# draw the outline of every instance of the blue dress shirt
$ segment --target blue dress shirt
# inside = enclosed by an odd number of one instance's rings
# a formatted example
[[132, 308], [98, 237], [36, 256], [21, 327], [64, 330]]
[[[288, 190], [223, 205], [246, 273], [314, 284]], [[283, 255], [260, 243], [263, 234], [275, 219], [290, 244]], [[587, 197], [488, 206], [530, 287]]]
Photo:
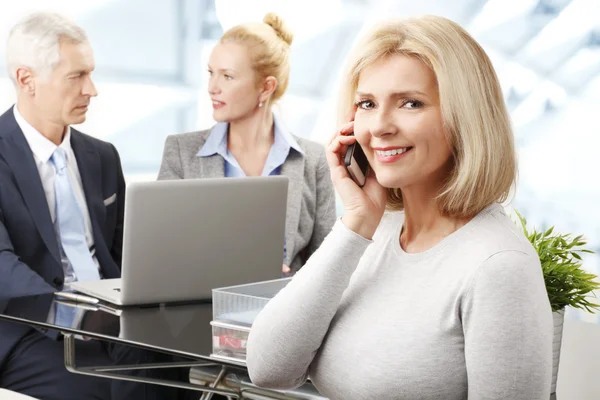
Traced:
[[[233, 155], [228, 149], [228, 139], [229, 123], [223, 122], [215, 125], [205, 143], [197, 154], [200, 157], [206, 157], [218, 154], [224, 159], [224, 165], [225, 177], [245, 177], [246, 175]], [[264, 176], [280, 175], [281, 169], [289, 153], [292, 148], [301, 154], [305, 153], [291, 134], [283, 128], [282, 124], [277, 116], [273, 113], [274, 127], [274, 142], [270, 150], [261, 175]]]

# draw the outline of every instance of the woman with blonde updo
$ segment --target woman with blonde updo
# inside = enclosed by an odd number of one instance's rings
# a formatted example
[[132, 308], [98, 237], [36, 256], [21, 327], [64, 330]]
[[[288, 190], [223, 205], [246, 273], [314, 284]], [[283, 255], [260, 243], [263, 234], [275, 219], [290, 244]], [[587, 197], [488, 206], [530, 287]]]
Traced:
[[272, 105], [282, 97], [288, 87], [290, 68], [290, 47], [293, 35], [277, 15], [268, 12], [262, 23], [239, 24], [225, 32], [211, 53], [208, 65], [209, 81], [208, 89], [213, 108], [213, 118], [218, 123], [209, 130], [167, 136], [158, 180], [177, 179], [283, 175], [290, 179], [287, 210], [283, 274], [295, 273], [319, 246], [334, 224], [335, 214], [335, 198], [329, 170], [323, 146], [295, 136], [286, 130], [279, 119], [272, 111]]

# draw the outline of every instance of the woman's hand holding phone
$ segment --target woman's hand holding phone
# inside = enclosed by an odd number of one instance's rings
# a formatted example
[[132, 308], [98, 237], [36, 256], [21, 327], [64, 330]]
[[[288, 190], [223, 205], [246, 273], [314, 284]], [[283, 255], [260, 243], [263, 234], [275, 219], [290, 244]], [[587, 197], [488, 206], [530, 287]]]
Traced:
[[354, 181], [348, 172], [345, 162], [348, 147], [356, 142], [356, 138], [352, 135], [354, 130], [354, 121], [345, 125], [335, 134], [326, 150], [327, 159], [330, 167], [332, 180], [343, 203], [345, 212], [342, 221], [348, 228], [367, 239], [371, 239], [383, 215], [387, 200], [387, 190], [378, 183], [372, 171], [368, 172], [365, 183], [362, 188]]

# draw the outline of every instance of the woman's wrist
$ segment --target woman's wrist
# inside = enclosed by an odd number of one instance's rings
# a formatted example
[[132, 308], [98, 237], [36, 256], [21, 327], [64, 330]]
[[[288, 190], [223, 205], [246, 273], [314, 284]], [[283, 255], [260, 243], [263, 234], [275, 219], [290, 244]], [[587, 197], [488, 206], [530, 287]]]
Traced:
[[374, 221], [371, 219], [358, 216], [355, 216], [351, 214], [345, 214], [341, 219], [343, 224], [350, 230], [354, 232], [364, 238], [371, 241], [376, 230], [378, 225], [378, 221]]

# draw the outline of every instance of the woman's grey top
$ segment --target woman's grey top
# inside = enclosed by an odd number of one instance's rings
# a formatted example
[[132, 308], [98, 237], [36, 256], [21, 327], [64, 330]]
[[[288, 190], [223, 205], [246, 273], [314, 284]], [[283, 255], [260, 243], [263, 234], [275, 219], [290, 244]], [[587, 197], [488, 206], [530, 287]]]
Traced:
[[270, 301], [256, 319], [249, 337], [247, 361], [250, 375], [256, 385], [275, 388], [295, 387], [304, 382], [309, 374], [313, 383], [322, 394], [332, 399], [455, 399], [548, 400], [550, 392], [553, 326], [551, 311], [538, 256], [522, 232], [505, 213], [500, 205], [494, 204], [484, 210], [468, 223], [430, 249], [420, 253], [406, 253], [398, 244], [404, 216], [402, 212], [386, 213], [371, 242], [349, 230], [339, 220], [322, 245], [286, 288]]

